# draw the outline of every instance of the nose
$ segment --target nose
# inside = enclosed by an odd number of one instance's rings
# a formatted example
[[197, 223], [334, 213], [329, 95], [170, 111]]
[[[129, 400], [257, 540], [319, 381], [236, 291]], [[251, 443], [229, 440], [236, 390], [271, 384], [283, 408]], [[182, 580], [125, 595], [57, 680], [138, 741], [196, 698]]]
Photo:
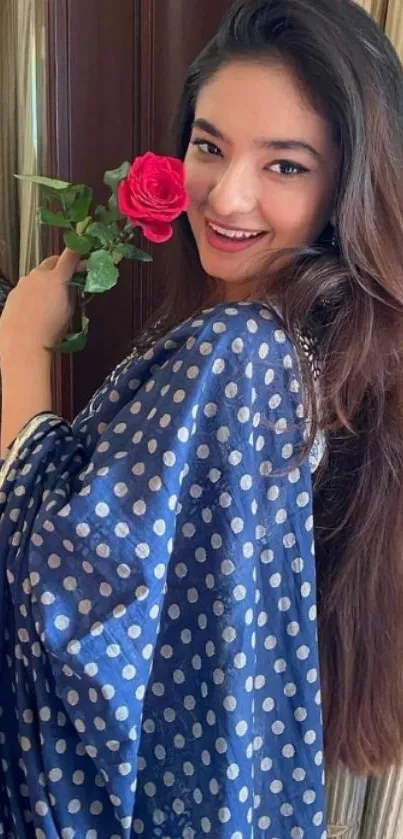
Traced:
[[255, 210], [258, 200], [254, 174], [249, 166], [242, 163], [232, 163], [219, 173], [209, 194], [209, 205], [216, 216], [221, 218], [247, 214]]

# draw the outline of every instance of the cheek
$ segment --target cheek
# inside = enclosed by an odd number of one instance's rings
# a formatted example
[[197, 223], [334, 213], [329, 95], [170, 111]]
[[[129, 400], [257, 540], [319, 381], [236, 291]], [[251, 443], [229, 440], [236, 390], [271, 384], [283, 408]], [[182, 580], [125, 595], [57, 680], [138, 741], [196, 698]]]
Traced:
[[210, 180], [206, 172], [203, 171], [200, 166], [185, 160], [185, 175], [186, 187], [190, 203], [190, 209], [197, 209], [207, 203], [208, 197], [211, 187]]
[[323, 190], [296, 185], [295, 189], [285, 189], [276, 195], [272, 192], [269, 199], [262, 204], [262, 212], [267, 222], [278, 234], [289, 235], [300, 232], [302, 235], [311, 233], [315, 234], [317, 230], [321, 230], [326, 221], [330, 200]]

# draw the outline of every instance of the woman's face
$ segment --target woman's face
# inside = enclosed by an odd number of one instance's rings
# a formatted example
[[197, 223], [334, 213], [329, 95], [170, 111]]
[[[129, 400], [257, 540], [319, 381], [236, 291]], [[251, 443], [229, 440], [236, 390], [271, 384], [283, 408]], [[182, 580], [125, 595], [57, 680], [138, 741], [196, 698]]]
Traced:
[[268, 254], [285, 248], [309, 244], [316, 240], [330, 219], [337, 168], [337, 151], [333, 143], [330, 125], [312, 109], [291, 71], [281, 64], [238, 61], [224, 66], [201, 90], [198, 97], [191, 139], [185, 160], [187, 185], [190, 201], [188, 216], [205, 273], [225, 283], [224, 297], [241, 299], [253, 294], [257, 273], [263, 266]]

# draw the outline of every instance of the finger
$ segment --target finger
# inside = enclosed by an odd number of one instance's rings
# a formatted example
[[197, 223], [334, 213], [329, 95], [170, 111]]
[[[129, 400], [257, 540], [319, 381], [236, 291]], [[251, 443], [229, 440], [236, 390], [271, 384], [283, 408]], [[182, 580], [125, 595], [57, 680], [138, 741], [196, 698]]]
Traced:
[[81, 260], [80, 255], [66, 247], [63, 251], [59, 258], [55, 267], [60, 278], [63, 282], [68, 283], [74, 275]]
[[52, 255], [43, 260], [38, 267], [41, 269], [45, 269], [50, 270], [55, 268], [57, 264], [59, 259], [59, 255]]
[[32, 274], [33, 271], [49, 271], [53, 270], [56, 266], [59, 258], [56, 254], [52, 256], [49, 256], [42, 260], [30, 273]]

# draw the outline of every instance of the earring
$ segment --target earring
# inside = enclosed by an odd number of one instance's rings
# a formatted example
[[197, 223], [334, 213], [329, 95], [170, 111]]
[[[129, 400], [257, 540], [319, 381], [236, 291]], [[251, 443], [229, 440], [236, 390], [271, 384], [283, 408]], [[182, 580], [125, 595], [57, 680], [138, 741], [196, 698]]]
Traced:
[[335, 225], [333, 225], [333, 233], [331, 241], [331, 245], [334, 250], [338, 248], [338, 242], [337, 229]]

